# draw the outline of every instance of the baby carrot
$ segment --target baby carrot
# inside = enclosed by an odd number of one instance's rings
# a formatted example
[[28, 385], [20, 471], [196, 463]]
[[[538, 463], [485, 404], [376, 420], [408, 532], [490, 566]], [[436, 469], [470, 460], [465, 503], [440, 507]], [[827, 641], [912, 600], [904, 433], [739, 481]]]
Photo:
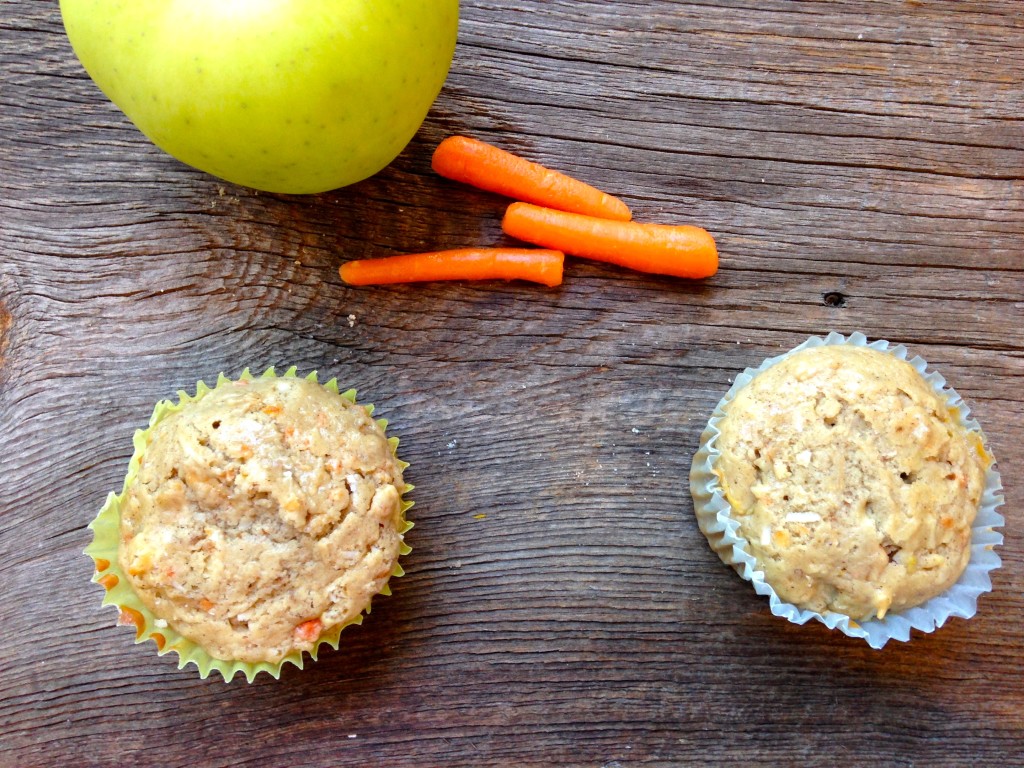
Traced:
[[632, 218], [629, 208], [620, 200], [568, 175], [555, 171], [484, 142], [463, 136], [453, 136], [442, 141], [435, 151], [432, 160], [432, 168], [440, 175], [515, 199], [562, 210], [615, 220], [628, 221]]
[[343, 264], [339, 271], [342, 280], [351, 285], [366, 285], [447, 280], [505, 280], [520, 279], [540, 283], [552, 287], [561, 284], [564, 253], [550, 250], [505, 248], [476, 248], [412, 254], [352, 261]]
[[507, 210], [502, 223], [503, 230], [510, 236], [548, 248], [554, 248], [569, 254], [615, 264], [643, 272], [691, 278], [709, 277], [717, 272], [718, 258], [714, 240], [708, 232], [698, 227], [683, 225], [676, 226], [614, 221], [544, 208], [524, 203], [513, 203]]

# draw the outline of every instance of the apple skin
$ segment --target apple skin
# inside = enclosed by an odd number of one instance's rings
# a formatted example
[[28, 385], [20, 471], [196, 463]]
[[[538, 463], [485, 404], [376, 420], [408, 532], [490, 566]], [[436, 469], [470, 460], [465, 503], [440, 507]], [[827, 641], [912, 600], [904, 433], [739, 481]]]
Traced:
[[61, 11], [71, 46], [94, 81], [152, 142], [181, 161], [232, 182], [257, 189], [285, 193], [314, 193], [335, 189], [369, 177], [390, 163], [412, 139], [441, 88], [453, 57], [458, 25], [458, 0], [60, 0]]

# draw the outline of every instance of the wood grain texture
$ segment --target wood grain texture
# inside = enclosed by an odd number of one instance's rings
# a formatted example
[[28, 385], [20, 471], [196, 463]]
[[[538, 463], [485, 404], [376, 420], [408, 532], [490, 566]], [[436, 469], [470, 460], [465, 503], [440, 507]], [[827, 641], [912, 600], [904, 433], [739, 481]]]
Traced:
[[[64, 38], [56, 3], [7, 0], [0, 22], [0, 765], [162, 766], [485, 765], [655, 766], [1020, 765], [1024, 762], [1024, 547], [1020, 533], [1024, 456], [1024, 113], [1024, 18], [1013, 0], [982, 2], [465, 2], [451, 77], [421, 131], [391, 168], [354, 187], [308, 198], [256, 193], [189, 170], [150, 145], [89, 81]], [[118, 628], [89, 577], [86, 525], [124, 474], [134, 428], [144, 424], [155, 401], [204, 378], [275, 364], [336, 375], [389, 418], [416, 488], [408, 572], [362, 627], [345, 630], [343, 647], [311, 667], [252, 684], [201, 681]], [[736, 372], [829, 329], [904, 342], [945, 373], [985, 426], [1007, 489], [1004, 559], [977, 617], [878, 651], [817, 626], [796, 627], [770, 615], [766, 602], [716, 560], [694, 523], [686, 477], [701, 428]], [[572, 260], [560, 290], [517, 284], [456, 284], [355, 289], [341, 285], [336, 268], [346, 258], [505, 242], [499, 224], [505, 200], [440, 179], [428, 168], [431, 148], [455, 131], [490, 140], [621, 195], [640, 219], [699, 223], [715, 233], [723, 258], [719, 275], [697, 285]]]

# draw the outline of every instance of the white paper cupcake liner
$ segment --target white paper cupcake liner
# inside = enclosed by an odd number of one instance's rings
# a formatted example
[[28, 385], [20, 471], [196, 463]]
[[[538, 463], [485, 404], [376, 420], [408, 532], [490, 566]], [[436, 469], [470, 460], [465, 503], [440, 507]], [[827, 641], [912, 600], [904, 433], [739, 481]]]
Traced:
[[868, 621], [856, 621], [847, 616], [833, 612], [821, 613], [803, 609], [782, 600], [766, 581], [754, 558], [748, 551], [748, 542], [739, 532], [739, 523], [734, 517], [713, 468], [719, 454], [716, 443], [720, 433], [718, 426], [725, 415], [724, 406], [758, 374], [800, 350], [829, 345], [847, 344], [884, 351], [910, 363], [944, 399], [966, 429], [979, 437], [987, 453], [981, 428], [958, 393], [949, 387], [941, 374], [927, 370], [927, 363], [919, 355], [909, 359], [906, 347], [880, 340], [869, 343], [862, 333], [854, 333], [847, 337], [833, 332], [823, 338], [813, 337], [786, 353], [766, 360], [757, 368], [744, 370], [716, 407], [703, 433], [691, 467], [690, 484], [699, 527], [723, 562], [733, 567], [743, 579], [750, 581], [758, 594], [768, 596], [771, 612], [799, 625], [814, 619], [849, 636], [865, 639], [872, 648], [880, 649], [890, 640], [909, 641], [911, 628], [928, 634], [941, 626], [951, 617], [970, 618], [976, 613], [979, 595], [992, 590], [990, 572], [1002, 564], [993, 548], [1003, 543], [1003, 535], [996, 530], [1004, 525], [1004, 518], [995, 510], [1004, 503], [1001, 480], [993, 459], [987, 468], [981, 504], [972, 528], [970, 561], [959, 580], [945, 592], [916, 607]]

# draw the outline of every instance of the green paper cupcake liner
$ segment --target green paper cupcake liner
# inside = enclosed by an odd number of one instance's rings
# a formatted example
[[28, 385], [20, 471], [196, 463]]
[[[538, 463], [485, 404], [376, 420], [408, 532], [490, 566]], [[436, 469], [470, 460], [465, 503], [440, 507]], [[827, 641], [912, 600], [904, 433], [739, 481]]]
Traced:
[[[997, 529], [1004, 525], [1004, 519], [996, 510], [1004, 502], [1001, 480], [979, 424], [970, 415], [969, 408], [938, 372], [928, 370], [928, 365], [920, 356], [910, 357], [906, 347], [879, 340], [870, 343], [862, 333], [853, 333], [849, 337], [833, 332], [824, 337], [812, 337], [790, 351], [764, 361], [759, 367], [744, 369], [716, 407], [701, 437], [699, 447], [691, 465], [690, 484], [698, 525], [721, 560], [752, 584], [757, 594], [769, 597], [770, 612], [797, 624], [816, 620], [849, 636], [864, 639], [872, 648], [880, 649], [890, 640], [909, 641], [911, 629], [929, 633], [942, 626], [950, 617], [971, 618], [976, 612], [979, 595], [992, 590], [990, 572], [1002, 564], [994, 550], [1004, 539]], [[725, 406], [758, 374], [802, 349], [839, 344], [865, 347], [890, 354], [909, 363], [944, 400], [966, 430], [976, 436], [981, 450], [989, 458], [980, 506], [971, 530], [971, 555], [967, 566], [954, 586], [922, 604], [878, 619], [859, 621], [835, 612], [820, 613], [800, 608], [781, 599], [759, 569], [721, 488], [713, 467], [720, 453], [716, 445]]]
[[[136, 629], [136, 644], [152, 639], [160, 656], [172, 652], [178, 654], [178, 669], [194, 663], [203, 679], [215, 670], [229, 683], [240, 671], [250, 684], [261, 671], [277, 679], [286, 663], [302, 669], [304, 665], [304, 652], [293, 651], [278, 662], [246, 662], [213, 658], [196, 643], [179, 633], [165, 621], [155, 616], [136, 595], [119, 563], [120, 521], [121, 507], [127, 490], [137, 477], [141, 458], [147, 446], [152, 429], [171, 414], [204, 397], [216, 388], [234, 381], [221, 373], [212, 389], [201, 380], [197, 382], [195, 395], [179, 390], [177, 401], [162, 400], [156, 404], [147, 429], [136, 430], [133, 437], [134, 450], [120, 493], [110, 493], [97, 516], [88, 526], [93, 533], [93, 541], [83, 552], [94, 561], [95, 571], [92, 580], [106, 590], [101, 606], [113, 605], [119, 609], [118, 625], [133, 625]], [[336, 626], [324, 632], [309, 655], [315, 662], [321, 646], [327, 645], [336, 650], [339, 646], [341, 631], [349, 625], [362, 623], [363, 615], [370, 613], [370, 604], [351, 621]], [[295, 366], [280, 375], [271, 367], [255, 378], [246, 367], [237, 380], [279, 378], [297, 378]], [[356, 405], [356, 390], [340, 391], [336, 378], [332, 378], [321, 386]], [[403, 518], [414, 503], [403, 496], [414, 487], [405, 483], [401, 507], [403, 525], [399, 532], [404, 535], [414, 524]], [[393, 455], [403, 470], [410, 465], [397, 457], [398, 437], [389, 437], [388, 441]], [[410, 554], [411, 548], [403, 541], [399, 550], [401, 557]], [[401, 577], [405, 573], [397, 562], [390, 576]], [[317, 372], [313, 371], [304, 378], [319, 384]], [[384, 418], [375, 421], [384, 432], [389, 424]], [[386, 582], [378, 594], [391, 595], [390, 587]], [[363, 403], [363, 407], [371, 416], [375, 407]]]

